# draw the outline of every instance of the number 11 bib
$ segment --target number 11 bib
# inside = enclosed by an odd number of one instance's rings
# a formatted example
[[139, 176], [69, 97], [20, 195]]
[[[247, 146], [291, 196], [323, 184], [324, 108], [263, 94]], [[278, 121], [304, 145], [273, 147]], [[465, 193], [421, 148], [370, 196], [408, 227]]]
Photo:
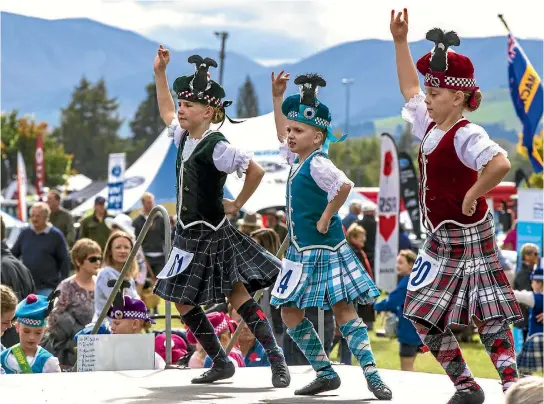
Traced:
[[432, 283], [436, 277], [440, 268], [440, 262], [428, 255], [424, 250], [420, 250], [417, 258], [413, 266], [408, 283], [407, 289], [411, 291], [416, 291]]
[[286, 259], [282, 259], [282, 271], [278, 276], [274, 286], [271, 294], [275, 297], [282, 299], [288, 298], [294, 291], [297, 287], [302, 276], [303, 264], [295, 262]]

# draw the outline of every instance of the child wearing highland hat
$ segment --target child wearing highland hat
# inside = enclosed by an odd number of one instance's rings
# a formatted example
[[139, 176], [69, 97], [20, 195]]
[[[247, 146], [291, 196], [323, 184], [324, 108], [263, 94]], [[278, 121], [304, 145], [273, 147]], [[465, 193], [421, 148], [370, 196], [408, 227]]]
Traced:
[[48, 297], [31, 294], [18, 304], [15, 314], [17, 321], [16, 328], [21, 342], [1, 352], [0, 357], [0, 363], [1, 367], [6, 374], [52, 373], [61, 371], [58, 359], [39, 345], [43, 337], [47, 324], [46, 319], [53, 307], [54, 300], [58, 295], [57, 291]]

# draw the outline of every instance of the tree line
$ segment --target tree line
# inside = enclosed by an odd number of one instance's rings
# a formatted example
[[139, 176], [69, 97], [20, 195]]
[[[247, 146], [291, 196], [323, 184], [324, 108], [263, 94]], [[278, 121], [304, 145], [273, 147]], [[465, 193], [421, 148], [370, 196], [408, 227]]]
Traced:
[[[51, 129], [46, 122], [39, 122], [28, 116], [19, 116], [18, 110], [1, 114], [1, 140], [2, 188], [16, 176], [16, 157], [18, 150], [23, 153], [29, 182], [35, 183], [34, 158], [36, 139], [40, 134], [44, 136], [46, 186], [52, 187], [64, 184], [66, 174], [81, 173], [95, 180], [107, 179], [108, 153], [126, 152], [128, 167], [153, 143], [164, 128], [158, 109], [154, 81], [146, 85], [146, 97], [139, 105], [132, 119], [128, 122], [131, 132], [130, 137], [121, 137], [118, 132], [124, 122], [119, 113], [119, 103], [116, 98], [109, 96], [104, 79], [94, 83], [83, 77], [73, 91], [70, 102], [61, 111], [61, 118], [58, 127]], [[351, 178], [357, 186], [377, 186], [379, 181], [380, 157], [380, 141], [378, 136], [353, 138], [332, 145], [330, 151], [331, 160]], [[259, 115], [258, 99], [249, 75], [239, 90], [237, 101], [237, 118], [249, 118]], [[410, 128], [407, 124], [397, 142], [399, 151], [405, 151], [413, 157], [417, 156], [418, 146], [410, 132]], [[507, 179], [513, 180], [516, 169], [521, 168], [530, 173], [531, 168], [527, 158], [516, 152], [509, 143], [509, 156], [512, 163], [512, 169]], [[542, 187], [542, 175], [532, 175], [530, 180], [533, 185]], [[542, 140], [537, 147], [542, 156]]]

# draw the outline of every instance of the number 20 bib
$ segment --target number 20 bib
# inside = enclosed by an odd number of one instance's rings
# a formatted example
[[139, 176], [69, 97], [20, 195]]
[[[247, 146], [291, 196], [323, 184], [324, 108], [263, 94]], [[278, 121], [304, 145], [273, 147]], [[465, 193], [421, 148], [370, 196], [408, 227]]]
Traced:
[[282, 259], [282, 271], [278, 276], [272, 291], [272, 295], [278, 298], [282, 299], [286, 299], [291, 295], [298, 285], [301, 277], [302, 276], [303, 264], [295, 262], [286, 259]]
[[440, 262], [428, 255], [424, 250], [420, 250], [417, 258], [414, 263], [408, 283], [408, 290], [413, 291], [419, 290], [433, 282], [437, 275], [440, 268]]

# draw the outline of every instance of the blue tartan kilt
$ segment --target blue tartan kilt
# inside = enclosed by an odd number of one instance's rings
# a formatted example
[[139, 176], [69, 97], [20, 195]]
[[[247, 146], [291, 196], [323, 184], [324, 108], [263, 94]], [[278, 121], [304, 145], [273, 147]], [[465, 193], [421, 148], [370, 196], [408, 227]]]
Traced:
[[544, 333], [538, 333], [532, 335], [526, 340], [520, 353], [517, 358], [518, 371], [523, 374], [529, 374], [534, 372], [543, 371], [544, 345]]
[[340, 301], [351, 302], [356, 302], [360, 304], [372, 304], [380, 294], [374, 283], [351, 248], [345, 243], [335, 251], [317, 248], [298, 252], [294, 245], [290, 244], [286, 254], [286, 259], [295, 262], [303, 264], [302, 273], [298, 285], [290, 296], [282, 299], [272, 295], [270, 304], [276, 306], [297, 307], [301, 309], [312, 307], [317, 307], [327, 310]]

